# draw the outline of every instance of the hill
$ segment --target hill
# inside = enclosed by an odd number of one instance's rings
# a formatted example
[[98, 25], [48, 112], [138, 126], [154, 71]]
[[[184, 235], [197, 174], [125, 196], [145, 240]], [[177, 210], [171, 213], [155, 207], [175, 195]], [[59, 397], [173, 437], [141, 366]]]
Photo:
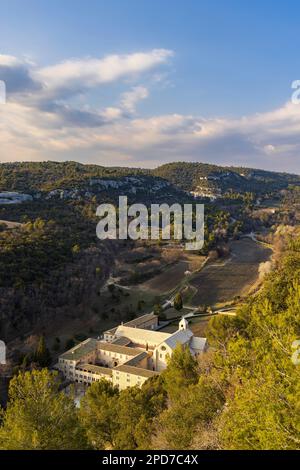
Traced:
[[95, 165], [86, 165], [75, 162], [21, 162], [0, 164], [0, 191], [18, 191], [33, 194], [38, 193], [45, 194], [55, 190], [72, 191], [69, 195], [71, 198], [74, 190], [81, 191], [83, 197], [85, 192], [94, 193], [104, 189], [109, 186], [116, 189], [128, 189], [139, 185], [143, 191], [157, 188], [169, 191], [172, 186], [184, 191], [191, 192], [198, 196], [216, 197], [229, 193], [239, 193], [252, 192], [259, 195], [276, 191], [287, 188], [291, 184], [300, 185], [300, 176], [291, 174], [239, 167], [224, 167], [212, 164], [200, 163], [175, 162], [162, 165], [153, 170], [148, 169], [121, 167], [107, 167]]
[[72, 161], [62, 162], [47, 161], [45, 162], [22, 162], [6, 163], [0, 164], [0, 191], [48, 191], [59, 188], [66, 189], [77, 187], [89, 182], [91, 178], [116, 178], [132, 175], [140, 174], [143, 172], [139, 169], [122, 167], [105, 167], [97, 165], [86, 165]]
[[183, 190], [193, 192], [197, 195], [202, 196], [220, 196], [225, 193], [232, 192], [242, 193], [247, 192], [252, 192], [258, 194], [262, 194], [287, 188], [289, 184], [300, 184], [300, 176], [286, 173], [281, 173], [256, 169], [237, 167], [224, 167], [216, 165], [200, 163], [175, 162], [163, 165], [153, 170], [152, 174], [166, 179]]

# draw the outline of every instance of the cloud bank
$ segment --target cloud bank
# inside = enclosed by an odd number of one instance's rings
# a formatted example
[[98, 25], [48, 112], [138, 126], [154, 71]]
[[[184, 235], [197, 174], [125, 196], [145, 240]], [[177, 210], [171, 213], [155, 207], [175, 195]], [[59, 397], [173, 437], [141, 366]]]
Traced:
[[[166, 162], [178, 160], [211, 162], [281, 170], [300, 173], [300, 106], [289, 102], [269, 112], [245, 116], [240, 119], [221, 117], [203, 118], [199, 109], [199, 115], [168, 114], [153, 116], [142, 116], [138, 114], [139, 103], [150, 98], [151, 83], [159, 82], [156, 76], [163, 76], [174, 55], [173, 51], [164, 49], [154, 49], [150, 51], [121, 55], [111, 55], [101, 58], [72, 59], [43, 68], [30, 61], [7, 55], [0, 55], [0, 79], [6, 81], [8, 102], [0, 107], [0, 161], [29, 160], [61, 160], [70, 159], [101, 164], [153, 167]], [[99, 109], [95, 108], [90, 95], [103, 87], [114, 83], [123, 89], [112, 103]]]

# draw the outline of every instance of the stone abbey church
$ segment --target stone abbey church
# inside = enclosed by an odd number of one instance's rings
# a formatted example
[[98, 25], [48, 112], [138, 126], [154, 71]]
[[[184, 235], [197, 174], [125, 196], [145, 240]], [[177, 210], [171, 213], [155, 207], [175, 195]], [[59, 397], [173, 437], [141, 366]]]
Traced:
[[167, 333], [159, 331], [160, 325], [157, 317], [153, 312], [142, 316], [105, 332], [102, 339], [89, 338], [74, 347], [60, 356], [57, 367], [68, 381], [89, 384], [104, 378], [110, 381], [121, 390], [131, 386], [141, 386], [147, 379], [156, 375], [167, 367], [167, 358], [171, 356], [173, 351], [178, 343], [189, 348], [193, 356], [201, 354], [207, 347], [206, 338], [195, 337], [189, 328], [187, 320], [182, 317], [177, 331], [173, 333]]

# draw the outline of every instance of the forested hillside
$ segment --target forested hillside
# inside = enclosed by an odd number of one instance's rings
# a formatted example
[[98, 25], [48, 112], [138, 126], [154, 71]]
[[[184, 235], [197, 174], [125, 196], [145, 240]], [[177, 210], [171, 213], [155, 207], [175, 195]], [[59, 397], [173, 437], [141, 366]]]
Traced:
[[[42, 162], [6, 163], [0, 164], [0, 191], [21, 191], [25, 192], [50, 191], [56, 189], [64, 189], [79, 188], [88, 185], [90, 180], [96, 178], [120, 178], [128, 176], [151, 176], [157, 178], [163, 178], [179, 188], [188, 191], [196, 190], [199, 185], [209, 186], [220, 189], [224, 192], [232, 190], [238, 192], [269, 192], [285, 188], [290, 184], [300, 184], [300, 177], [296, 175], [254, 169], [235, 167], [224, 167], [217, 165], [202, 163], [177, 162], [165, 164], [153, 170], [123, 167], [106, 167], [95, 165], [85, 165], [75, 162], [49, 162]], [[149, 185], [154, 184], [149, 179]]]
[[200, 163], [175, 162], [163, 165], [153, 170], [153, 174], [166, 179], [181, 188], [188, 191], [209, 188], [218, 195], [218, 191], [225, 193], [231, 191], [243, 193], [244, 192], [253, 192], [259, 194], [270, 192], [286, 188], [289, 184], [294, 183], [300, 184], [300, 177], [296, 175], [239, 167], [224, 167], [210, 164]]
[[[141, 202], [146, 203], [188, 200], [185, 193], [172, 186], [166, 181], [147, 174], [137, 175], [139, 170], [106, 168], [90, 165], [83, 165], [71, 162], [63, 163], [46, 162], [42, 163], [6, 164], [0, 165], [0, 186], [2, 190], [26, 192], [34, 196], [32, 200], [14, 204], [0, 204], [0, 336], [6, 341], [53, 322], [58, 318], [65, 319], [89, 315], [95, 315], [98, 311], [95, 305], [98, 301], [99, 289], [108, 276], [114, 261], [118, 246], [108, 241], [102, 243], [96, 236], [96, 228], [98, 220], [96, 209], [99, 204], [106, 203], [118, 204], [119, 194], [127, 195], [130, 202]], [[14, 228], [7, 226], [7, 222], [17, 223]], [[130, 173], [131, 179], [125, 177]]]
[[132, 168], [120, 167], [106, 167], [95, 165], [86, 165], [74, 162], [55, 162], [50, 161], [46, 162], [4, 163], [0, 164], [0, 191], [48, 191], [57, 188], [73, 188], [84, 183], [88, 182], [90, 178], [117, 177], [140, 174], [141, 170]]
[[[12, 380], [10, 387], [10, 400], [0, 428], [0, 449], [90, 448], [101, 449], [230, 449], [299, 449], [300, 443], [300, 366], [292, 344], [300, 337], [300, 231], [294, 230], [284, 241], [283, 248], [275, 271], [268, 276], [260, 293], [250, 298], [235, 318], [219, 316], [211, 320], [209, 328], [209, 340], [213, 348], [196, 362], [188, 351], [178, 346], [169, 362], [168, 369], [158, 377], [147, 381], [140, 389], [133, 387], [120, 392], [105, 381], [91, 385], [78, 411], [71, 399], [59, 392], [57, 381], [47, 370], [21, 373]], [[60, 426], [53, 431], [53, 422], [59, 422]]]

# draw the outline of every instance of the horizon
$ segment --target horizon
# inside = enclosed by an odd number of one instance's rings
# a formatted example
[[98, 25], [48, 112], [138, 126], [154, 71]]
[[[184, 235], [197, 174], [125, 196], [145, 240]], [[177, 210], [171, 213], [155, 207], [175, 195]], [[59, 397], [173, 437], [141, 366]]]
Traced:
[[154, 170], [166, 165], [173, 164], [198, 164], [216, 166], [222, 168], [229, 168], [255, 170], [275, 173], [282, 174], [287, 174], [295, 176], [300, 176], [300, 172], [298, 173], [287, 171], [274, 170], [270, 170], [258, 167], [251, 167], [235, 165], [227, 165], [201, 161], [183, 161], [177, 160], [163, 163], [154, 167], [138, 166], [114, 165], [108, 165], [96, 163], [90, 163], [73, 160], [67, 160], [61, 161], [57, 160], [53, 160], [47, 159], [49, 160], [31, 161], [33, 160], [15, 161], [0, 161], [0, 165], [11, 164], [25, 164], [54, 163], [61, 164], [68, 163], [72, 163], [81, 165], [85, 166], [92, 165], [101, 167], [106, 168], [122, 168], [136, 170]]
[[[291, 84], [300, 77], [297, 62], [297, 16], [300, 6], [293, 0], [281, 5], [255, 1], [246, 9], [235, 0], [227, 2], [185, 2], [161, 3], [132, 0], [128, 6], [119, 0], [109, 2], [90, 0], [88, 8], [82, 0], [51, 1], [28, 0], [24, 10], [21, 0], [14, 0], [1, 6], [2, 26], [0, 33], [0, 80], [6, 84], [6, 104], [0, 103], [0, 162], [23, 161], [71, 160], [89, 164], [150, 168], [175, 161], [202, 162], [224, 166], [239, 166], [281, 172], [300, 173], [300, 105], [291, 99], [294, 92]], [[21, 8], [23, 15], [15, 15]]]

